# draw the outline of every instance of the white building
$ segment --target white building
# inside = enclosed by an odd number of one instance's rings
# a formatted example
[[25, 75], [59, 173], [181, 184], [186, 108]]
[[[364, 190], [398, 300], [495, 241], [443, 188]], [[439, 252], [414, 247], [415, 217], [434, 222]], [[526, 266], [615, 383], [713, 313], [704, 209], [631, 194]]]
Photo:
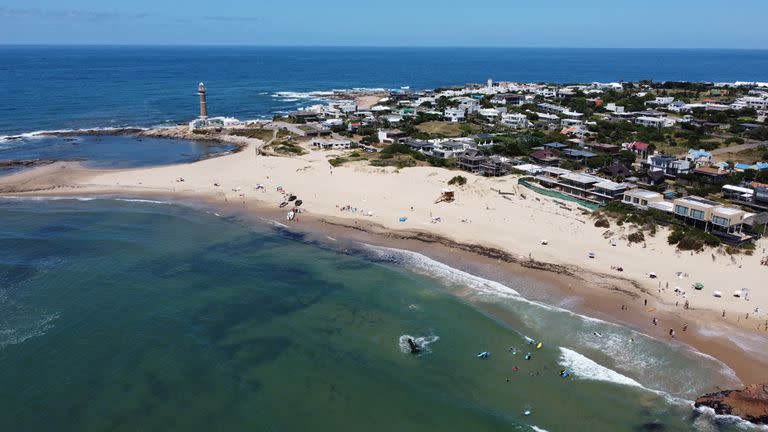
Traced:
[[464, 121], [466, 116], [466, 112], [464, 109], [456, 108], [447, 108], [444, 113], [445, 119], [449, 120], [455, 123]]
[[646, 127], [660, 128], [665, 127], [668, 123], [668, 119], [653, 117], [643, 116], [635, 119], [635, 124]]
[[314, 147], [326, 150], [336, 150], [349, 149], [356, 145], [350, 140], [336, 139], [320, 139], [316, 138], [311, 142]]
[[518, 113], [506, 113], [501, 115], [501, 123], [506, 126], [511, 127], [515, 129], [523, 129], [531, 127], [532, 123], [528, 119], [526, 115]]

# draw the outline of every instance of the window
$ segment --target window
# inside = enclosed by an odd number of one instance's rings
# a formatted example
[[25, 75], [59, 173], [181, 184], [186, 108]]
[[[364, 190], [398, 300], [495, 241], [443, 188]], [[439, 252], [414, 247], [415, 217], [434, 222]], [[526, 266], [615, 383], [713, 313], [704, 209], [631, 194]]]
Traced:
[[624, 201], [627, 202], [631, 202], [632, 198], [630, 196], [626, 195], [624, 197]]
[[639, 200], [636, 196], [633, 201], [635, 204], [639, 203]]
[[675, 213], [682, 216], [687, 216], [688, 214], [689, 209], [686, 207], [680, 205], [676, 205], [675, 208]]
[[713, 224], [725, 227], [729, 227], [730, 223], [729, 219], [721, 217], [715, 216], [713, 216], [712, 221]]
[[641, 205], [646, 206], [647, 206], [648, 202], [647, 200], [641, 200]]
[[704, 215], [705, 215], [703, 211], [694, 209], [691, 209], [691, 217], [698, 220], [704, 220]]

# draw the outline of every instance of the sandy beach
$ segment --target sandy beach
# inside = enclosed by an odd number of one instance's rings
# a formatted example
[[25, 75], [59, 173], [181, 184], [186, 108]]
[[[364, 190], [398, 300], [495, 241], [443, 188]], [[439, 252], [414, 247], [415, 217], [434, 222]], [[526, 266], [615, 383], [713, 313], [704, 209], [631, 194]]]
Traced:
[[[768, 290], [763, 283], [768, 267], [760, 265], [768, 243], [761, 239], [753, 256], [729, 256], [710, 249], [700, 254], [679, 252], [668, 244], [663, 229], [643, 244], [630, 244], [626, 239], [631, 227], [596, 228], [592, 216], [573, 203], [562, 203], [519, 186], [515, 177], [487, 178], [461, 172], [468, 180], [465, 186], [454, 188], [456, 201], [435, 203], [448, 181], [459, 172], [430, 167], [381, 168], [352, 164], [334, 168], [327, 162], [337, 152], [312, 151], [305, 155], [291, 158], [258, 156], [259, 140], [251, 139], [238, 142], [245, 147], [237, 153], [188, 164], [125, 170], [92, 170], [73, 163], [57, 163], [1, 178], [0, 191], [4, 196], [121, 194], [134, 196], [157, 195], [172, 197], [177, 201], [198, 200], [244, 214], [268, 214], [284, 223], [287, 209], [277, 209], [286, 191], [304, 202], [295, 228], [339, 233], [350, 238], [416, 251], [470, 272], [503, 281], [504, 273], [522, 274], [540, 282], [545, 288], [522, 291], [528, 298], [566, 307], [572, 311], [632, 326], [662, 340], [674, 328], [677, 340], [718, 358], [734, 369], [743, 382], [768, 381], [768, 362], [762, 358], [768, 339]], [[732, 297], [733, 291], [749, 287], [749, 300]], [[705, 289], [696, 292], [691, 286], [700, 281]], [[623, 266], [623, 272], [612, 271], [612, 266]], [[723, 292], [721, 299], [712, 295], [715, 290]]]

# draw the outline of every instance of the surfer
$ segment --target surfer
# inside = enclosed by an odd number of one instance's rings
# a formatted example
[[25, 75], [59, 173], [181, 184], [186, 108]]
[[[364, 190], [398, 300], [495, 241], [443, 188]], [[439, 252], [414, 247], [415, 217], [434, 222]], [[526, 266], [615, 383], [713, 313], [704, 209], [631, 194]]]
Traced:
[[598, 332], [593, 332], [593, 335], [597, 337], [602, 337], [602, 334]]
[[532, 355], [529, 351], [525, 356], [525, 360], [530, 360], [532, 357]]
[[420, 353], [421, 349], [417, 343], [411, 338], [408, 338], [407, 341], [410, 348], [410, 350], [412, 354], [416, 354]]

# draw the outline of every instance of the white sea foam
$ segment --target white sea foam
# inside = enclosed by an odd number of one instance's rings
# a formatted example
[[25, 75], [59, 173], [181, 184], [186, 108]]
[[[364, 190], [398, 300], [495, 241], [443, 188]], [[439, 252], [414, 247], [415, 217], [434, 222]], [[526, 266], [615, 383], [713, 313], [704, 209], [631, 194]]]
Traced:
[[87, 202], [99, 200], [152, 204], [165, 205], [172, 205], [173, 203], [164, 201], [156, 200], [132, 198], [123, 198], [107, 196], [92, 196], [88, 197], [78, 196], [3, 196], [0, 200], [38, 201], [74, 201]]
[[401, 352], [406, 353], [412, 352], [408, 343], [408, 339], [412, 339], [421, 349], [420, 354], [426, 354], [431, 353], [430, 345], [440, 339], [438, 335], [419, 336], [419, 337], [406, 334], [399, 336], [398, 345]]
[[530, 427], [534, 430], [532, 431], [539, 432], [548, 432], [547, 430], [534, 425], [530, 425]]
[[272, 219], [264, 218], [258, 218], [263, 222], [265, 222], [272, 225], [276, 227], [287, 229], [290, 228], [289, 226]]
[[497, 282], [475, 276], [444, 264], [417, 253], [403, 250], [364, 244], [365, 247], [375, 254], [375, 258], [389, 262], [400, 264], [417, 273], [433, 277], [446, 283], [452, 285], [466, 286], [476, 291], [502, 297], [519, 297], [519, 293], [513, 289]]
[[41, 130], [33, 131], [12, 135], [4, 135], [0, 136], [0, 142], [9, 141], [45, 138], [50, 134], [71, 134], [84, 133], [92, 131], [109, 132], [117, 132], [128, 129], [148, 130], [148, 128], [142, 127], [131, 127], [127, 126], [125, 127], [98, 127], [78, 129], [69, 129]]
[[34, 321], [21, 325], [17, 324], [0, 327], [0, 350], [9, 345], [18, 344], [23, 342], [33, 337], [40, 336], [53, 327], [52, 322], [58, 318], [59, 314], [47, 314]]
[[300, 92], [282, 91], [271, 94], [273, 98], [287, 99], [302, 100], [320, 100], [325, 99], [329, 97], [334, 96], [335, 92], [331, 91], [320, 91]]
[[575, 378], [597, 381], [609, 382], [617, 384], [641, 388], [646, 388], [638, 382], [613, 370], [603, 366], [580, 354], [564, 347], [560, 347], [560, 355], [559, 362], [560, 366], [573, 370]]
[[713, 408], [702, 406], [694, 409], [700, 414], [694, 421], [694, 426], [700, 431], [719, 431], [721, 425], [728, 425], [737, 427], [742, 430], [759, 431], [768, 431], [768, 425], [758, 425], [744, 420], [739, 417], [730, 415], [717, 415]]

